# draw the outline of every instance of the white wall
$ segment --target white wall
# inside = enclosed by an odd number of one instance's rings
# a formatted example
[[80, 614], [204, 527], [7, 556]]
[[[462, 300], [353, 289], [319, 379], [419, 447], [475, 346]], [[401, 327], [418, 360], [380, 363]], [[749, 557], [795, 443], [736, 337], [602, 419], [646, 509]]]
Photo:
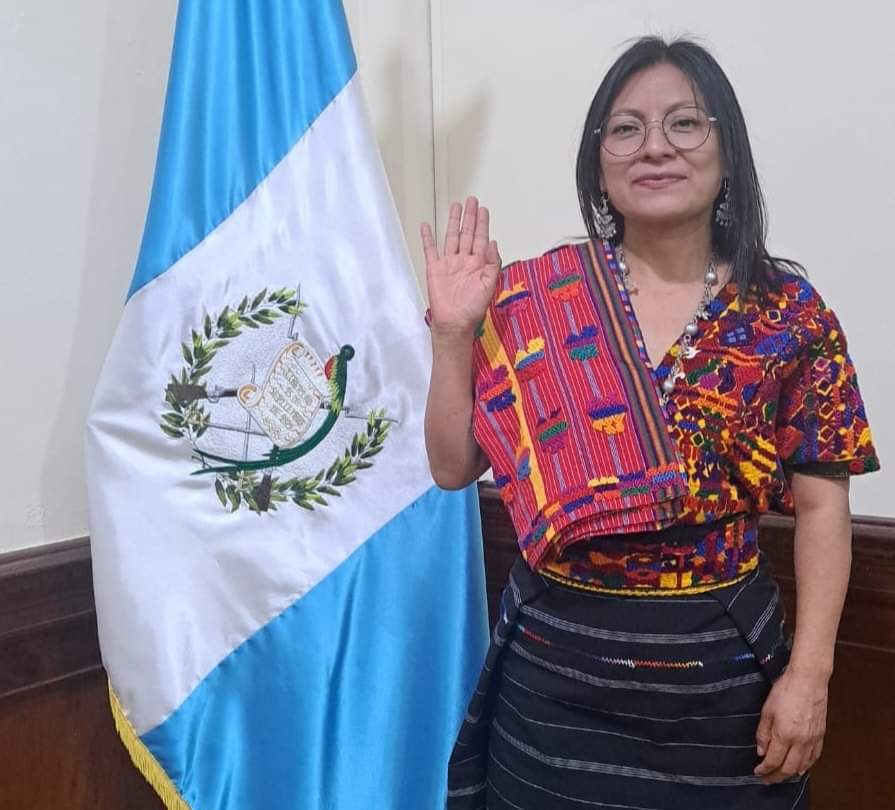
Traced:
[[418, 234], [419, 219], [435, 220], [430, 38], [430, 19], [428, 3], [417, 0], [344, 0], [358, 60], [359, 73], [396, 206], [402, 221], [411, 257], [418, 272], [424, 268]]
[[[847, 327], [884, 464], [895, 464], [895, 423], [885, 411], [895, 391], [887, 306], [895, 291], [881, 236], [893, 216], [893, 156], [886, 143], [895, 129], [893, 70], [881, 55], [895, 12], [864, 0], [821, 12], [809, 3], [718, 4], [694, 0], [617, 2], [509, 0], [432, 2], [434, 77], [429, 74], [430, 5], [420, 0], [347, 0], [364, 85], [387, 171], [418, 267], [417, 220], [433, 216], [433, 195], [442, 214], [449, 200], [473, 190], [490, 203], [505, 259], [538, 253], [566, 236], [580, 234], [572, 171], [580, 124], [596, 83], [625, 38], [647, 31], [703, 33], [727, 68], [746, 110], [771, 210], [773, 248], [802, 260]], [[81, 535], [87, 532], [82, 456], [82, 427], [93, 386], [117, 321], [137, 252], [149, 195], [173, 30], [176, 0], [0, 2], [0, 138], [0, 237], [4, 261], [0, 276], [0, 368], [6, 389], [0, 399], [3, 465], [0, 469], [0, 552]], [[892, 467], [854, 484], [856, 512], [895, 516]], [[849, 136], [842, 110], [860, 110], [862, 125]]]
[[887, 241], [895, 218], [895, 153], [889, 146], [895, 134], [895, 69], [889, 44], [895, 10], [889, 5], [863, 0], [842, 4], [754, 0], [748, 3], [719, 3], [712, 0], [559, 1], [547, 4], [542, 0], [433, 0], [436, 186], [439, 220], [442, 224], [450, 201], [475, 192], [492, 210], [492, 223], [505, 261], [535, 255], [570, 236], [583, 234], [574, 182], [574, 164], [583, 121], [599, 80], [630, 38], [646, 34], [697, 34], [713, 51], [729, 75], [744, 108], [770, 212], [770, 245], [772, 252], [798, 259], [845, 325], [884, 471], [854, 480], [852, 502], [855, 513], [895, 516], [895, 422], [888, 408], [895, 399], [895, 342], [892, 329], [895, 280]]
[[87, 527], [82, 449], [83, 422], [92, 389], [123, 304], [141, 234], [153, 169], [174, 19], [175, 0], [97, 0], [75, 3], [36, 1], [0, 3], [0, 139], [0, 174], [3, 184], [0, 211], [3, 259], [0, 301], [0, 362], [9, 393], [0, 399], [3, 465], [0, 469], [0, 551], [85, 534]]

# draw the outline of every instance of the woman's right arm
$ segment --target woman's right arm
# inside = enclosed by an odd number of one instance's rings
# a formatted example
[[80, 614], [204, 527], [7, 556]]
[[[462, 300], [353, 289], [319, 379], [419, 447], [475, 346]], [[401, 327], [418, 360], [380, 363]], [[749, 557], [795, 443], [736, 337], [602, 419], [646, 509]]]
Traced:
[[425, 418], [425, 438], [431, 473], [436, 483], [443, 489], [460, 489], [478, 479], [489, 467], [490, 463], [474, 438], [472, 426], [473, 393], [471, 384], [472, 374], [472, 335], [439, 335], [433, 330], [432, 338], [433, 362]]
[[473, 197], [469, 197], [464, 210], [458, 203], [451, 205], [443, 252], [439, 254], [429, 224], [424, 222], [420, 230], [426, 258], [427, 282], [430, 303], [433, 362], [425, 418], [425, 439], [431, 473], [437, 485], [445, 489], [459, 489], [478, 479], [491, 464], [476, 442], [472, 431], [473, 395], [472, 353], [475, 331], [484, 316], [494, 292], [500, 268], [500, 260], [496, 243], [489, 240], [489, 212]]

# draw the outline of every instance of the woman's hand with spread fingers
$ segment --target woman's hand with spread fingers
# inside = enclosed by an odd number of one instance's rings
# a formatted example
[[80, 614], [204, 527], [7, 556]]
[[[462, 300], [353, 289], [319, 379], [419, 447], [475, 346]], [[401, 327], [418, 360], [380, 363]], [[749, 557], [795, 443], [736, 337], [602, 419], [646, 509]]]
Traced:
[[470, 336], [482, 320], [493, 295], [500, 268], [500, 259], [496, 242], [490, 239], [489, 211], [474, 197], [468, 197], [464, 208], [458, 203], [451, 204], [443, 249], [439, 254], [429, 222], [421, 224], [421, 235], [426, 261], [426, 276], [430, 305], [433, 334]]

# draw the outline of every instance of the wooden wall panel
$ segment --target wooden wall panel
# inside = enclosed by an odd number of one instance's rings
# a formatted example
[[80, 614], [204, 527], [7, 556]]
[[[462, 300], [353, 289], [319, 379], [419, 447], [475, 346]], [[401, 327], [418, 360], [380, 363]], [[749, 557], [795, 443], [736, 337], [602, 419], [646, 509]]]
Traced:
[[131, 764], [127, 753], [117, 737], [108, 705], [106, 679], [101, 667], [85, 674], [65, 678], [7, 699], [0, 699], [0, 810], [164, 810], [164, 806], [145, 780]]
[[88, 542], [86, 538], [0, 556], [0, 810], [163, 810], [163, 806], [141, 775], [130, 764], [129, 757], [117, 738], [108, 704], [106, 679], [99, 655]]
[[[160, 810], [163, 806], [130, 762], [116, 735], [107, 703], [105, 677], [99, 657], [91, 579], [89, 545], [87, 538], [0, 556], [0, 810]], [[813, 810], [866, 810], [895, 807], [888, 784], [895, 759], [895, 701], [891, 697], [895, 676], [895, 520], [857, 517], [854, 521], [854, 565], [838, 641], [825, 752], [814, 772]], [[493, 622], [508, 570], [516, 556], [515, 533], [494, 486], [482, 485], [481, 496], [489, 609]], [[789, 616], [794, 614], [794, 582], [792, 560], [792, 520], [768, 515], [762, 522], [760, 543], [772, 562]]]

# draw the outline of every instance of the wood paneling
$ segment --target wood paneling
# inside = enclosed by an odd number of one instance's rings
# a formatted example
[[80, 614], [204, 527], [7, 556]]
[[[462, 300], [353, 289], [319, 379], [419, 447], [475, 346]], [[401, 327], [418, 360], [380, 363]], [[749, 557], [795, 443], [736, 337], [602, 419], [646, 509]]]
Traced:
[[[88, 542], [87, 538], [0, 556], [0, 810], [160, 810], [161, 804], [130, 762], [116, 735], [107, 703], [105, 680], [97, 640]], [[895, 701], [890, 697], [895, 679], [895, 520], [855, 517], [853, 570], [839, 635], [835, 671], [831, 684], [826, 750], [814, 773], [813, 810], [871, 810], [895, 805], [886, 786], [895, 756]], [[486, 579], [492, 620], [509, 569], [517, 554], [513, 527], [493, 485], [481, 486], [481, 506], [485, 538]], [[792, 558], [792, 519], [771, 515], [762, 520], [760, 543], [772, 562], [789, 615], [794, 615], [794, 580]]]
[[0, 701], [0, 810], [164, 810], [164, 806], [149, 785], [132, 765], [116, 734], [108, 704], [105, 673], [98, 667], [88, 673], [56, 680], [39, 688]]
[[87, 539], [83, 538], [0, 556], [0, 699], [48, 685], [59, 679], [100, 669], [100, 661], [96, 630], [89, 546]]
[[163, 810], [162, 804], [140, 774], [130, 764], [129, 757], [117, 737], [108, 705], [106, 678], [100, 662], [88, 542], [86, 538], [0, 556], [0, 810]]

